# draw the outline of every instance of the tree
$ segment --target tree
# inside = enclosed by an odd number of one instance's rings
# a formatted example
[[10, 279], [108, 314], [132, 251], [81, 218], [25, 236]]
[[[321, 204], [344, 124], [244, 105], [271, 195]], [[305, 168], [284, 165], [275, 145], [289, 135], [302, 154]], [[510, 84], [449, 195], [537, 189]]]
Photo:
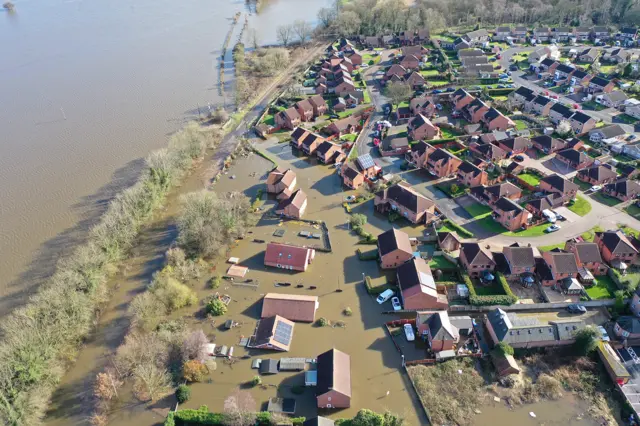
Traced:
[[119, 388], [123, 385], [122, 381], [118, 379], [114, 369], [109, 368], [104, 372], [98, 373], [94, 386], [94, 395], [101, 400], [111, 400], [117, 397]]
[[359, 17], [355, 12], [349, 11], [344, 11], [339, 15], [335, 26], [337, 31], [340, 36], [345, 37], [351, 36], [358, 33], [361, 26], [361, 21]]
[[184, 360], [196, 360], [202, 362], [206, 359], [207, 355], [206, 349], [209, 342], [204, 332], [200, 329], [192, 332], [183, 340], [182, 349], [182, 356]]
[[202, 382], [208, 373], [208, 370], [205, 364], [200, 361], [196, 360], [187, 360], [183, 365], [183, 377], [189, 382]]
[[311, 25], [307, 22], [303, 20], [295, 20], [293, 23], [293, 32], [298, 39], [301, 45], [304, 45], [311, 34], [312, 30]]
[[134, 370], [134, 392], [137, 398], [143, 401], [149, 401], [154, 402], [166, 395], [170, 393], [171, 387], [171, 376], [165, 368], [151, 363], [145, 363], [137, 366]]
[[289, 44], [293, 36], [293, 29], [292, 25], [281, 25], [277, 27], [276, 32], [278, 42], [282, 43], [285, 47]]
[[219, 316], [224, 315], [227, 311], [227, 307], [221, 300], [217, 299], [212, 299], [214, 300], [209, 301], [206, 306], [206, 309], [208, 313], [214, 316]]
[[247, 43], [248, 44], [253, 47], [254, 50], [257, 50], [260, 46], [259, 37], [257, 31], [253, 28], [251, 28], [247, 33], [246, 37]]
[[458, 192], [459, 188], [459, 186], [455, 183], [450, 186], [450, 190], [452, 194], [456, 194]]
[[250, 424], [254, 424], [256, 416], [256, 402], [248, 391], [237, 390], [224, 400], [224, 415], [223, 424], [226, 426], [244, 426]]
[[327, 28], [331, 25], [336, 18], [336, 13], [335, 9], [329, 8], [322, 8], [317, 12], [317, 17], [319, 22], [322, 27]]
[[597, 75], [598, 74], [601, 72], [601, 65], [599, 61], [594, 61], [590, 67], [590, 70], [592, 73]]
[[351, 216], [349, 221], [351, 226], [354, 227], [361, 227], [365, 224], [367, 223], [367, 219], [366, 215], [358, 213], [356, 213]]
[[599, 336], [598, 332], [593, 326], [588, 326], [584, 328], [579, 330], [575, 333], [575, 337], [574, 348], [579, 355], [586, 355], [595, 350], [597, 344], [597, 340]]
[[179, 403], [183, 403], [190, 399], [191, 394], [191, 390], [189, 386], [184, 384], [182, 384], [177, 387], [175, 395]]
[[211, 118], [214, 123], [219, 124], [226, 122], [228, 119], [228, 114], [224, 108], [220, 107], [215, 109], [211, 115]]
[[380, 414], [374, 412], [368, 409], [361, 409], [351, 421], [352, 426], [384, 426], [384, 416]]
[[615, 300], [614, 310], [617, 314], [621, 314], [623, 313], [625, 309], [624, 296], [624, 291], [622, 290], [618, 290], [614, 292]]
[[570, 122], [567, 120], [562, 120], [558, 125], [556, 129], [556, 131], [561, 137], [565, 138], [571, 135], [573, 131]]
[[504, 342], [501, 342], [497, 344], [493, 350], [498, 354], [501, 355], [509, 355], [513, 356], [514, 354], [514, 349], [508, 343]]
[[413, 91], [409, 84], [402, 82], [392, 82], [387, 85], [387, 87], [385, 91], [385, 95], [390, 98], [393, 104], [397, 106], [402, 102], [408, 100], [413, 92]]

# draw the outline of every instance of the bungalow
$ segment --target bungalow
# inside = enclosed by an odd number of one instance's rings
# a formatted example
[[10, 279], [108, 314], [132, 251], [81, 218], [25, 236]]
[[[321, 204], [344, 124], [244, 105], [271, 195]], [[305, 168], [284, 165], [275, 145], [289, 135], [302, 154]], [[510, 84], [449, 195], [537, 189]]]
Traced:
[[483, 123], [486, 125], [489, 131], [500, 130], [504, 130], [515, 127], [515, 123], [509, 118], [505, 116], [499, 111], [492, 107], [486, 112], [482, 118]]
[[577, 57], [578, 61], [582, 62], [591, 63], [595, 62], [597, 58], [598, 58], [600, 54], [600, 50], [592, 47], [588, 47], [580, 52]]
[[440, 137], [440, 131], [439, 127], [435, 126], [430, 120], [421, 114], [419, 114], [409, 121], [407, 128], [409, 136], [414, 140], [425, 140], [436, 139]]
[[349, 408], [352, 395], [350, 367], [350, 359], [349, 355], [334, 348], [317, 356], [317, 376], [316, 395], [318, 408]]
[[588, 132], [595, 127], [597, 123], [595, 119], [588, 115], [582, 112], [578, 111], [573, 114], [569, 119], [569, 123], [570, 123], [573, 130], [576, 135], [581, 135]]
[[567, 149], [557, 152], [555, 159], [561, 162], [574, 169], [579, 170], [584, 169], [588, 167], [593, 163], [593, 159], [583, 152], [572, 149]]
[[525, 111], [533, 114], [539, 116], [548, 116], [550, 113], [551, 107], [556, 104], [548, 97], [542, 95], [538, 95], [533, 99], [529, 102], [525, 104]]
[[556, 193], [562, 196], [563, 200], [566, 202], [575, 198], [579, 187], [575, 184], [556, 174], [555, 174], [546, 177], [541, 180], [539, 185], [541, 190], [550, 193]]
[[488, 41], [490, 36], [487, 30], [483, 29], [472, 31], [465, 34], [462, 38], [468, 43], [472, 46], [480, 46], [484, 43]]
[[386, 269], [396, 268], [413, 258], [413, 250], [408, 235], [404, 232], [393, 228], [379, 235], [377, 241], [379, 258], [380, 260], [381, 268]]
[[459, 250], [461, 246], [461, 242], [459, 238], [455, 232], [437, 232], [437, 237], [438, 247], [442, 250], [447, 252], [451, 252]]
[[604, 106], [614, 108], [618, 108], [625, 103], [628, 98], [625, 92], [620, 90], [616, 90], [608, 93], [604, 93], [600, 95], [596, 96], [595, 101], [600, 104]]
[[414, 164], [418, 168], [425, 168], [427, 160], [429, 154], [436, 149], [424, 141], [420, 141], [411, 145], [409, 154], [407, 152], [407, 161]]
[[335, 121], [325, 128], [327, 132], [332, 135], [336, 135], [339, 137], [348, 134], [355, 133], [361, 128], [360, 121], [362, 117], [359, 115], [351, 115], [351, 116]]
[[531, 102], [536, 96], [534, 91], [524, 86], [520, 86], [518, 89], [512, 92], [507, 97], [514, 106], [522, 106], [529, 102]]
[[454, 104], [454, 109], [459, 111], [475, 100], [475, 97], [471, 96], [465, 89], [459, 88], [451, 95], [451, 99]]
[[626, 132], [619, 124], [614, 124], [612, 125], [606, 126], [599, 128], [594, 129], [589, 132], [589, 140], [593, 142], [613, 141], [622, 139]]
[[460, 183], [466, 186], [470, 187], [474, 187], [484, 185], [488, 182], [488, 175], [486, 171], [481, 169], [468, 161], [464, 161], [458, 168], [457, 173], [457, 178]]
[[[535, 68], [537, 70], [546, 70], [549, 65], [553, 64], [556, 59], [561, 55], [557, 47], [558, 46], [551, 45], [549, 46], [541, 46], [535, 49], [533, 52], [529, 53], [527, 60], [531, 67]], [[546, 60], [547, 61], [544, 65], [542, 62]]]
[[529, 138], [523, 137], [517, 136], [519, 137], [505, 139], [498, 142], [499, 146], [508, 153], [508, 156], [516, 154], [520, 154], [525, 152], [534, 145]]
[[[603, 275], [607, 273], [608, 267], [603, 260], [598, 245], [592, 242], [576, 242], [574, 239], [566, 242], [564, 250], [568, 252], [574, 253], [579, 269], [584, 268], [592, 274], [595, 275]], [[586, 275], [582, 270], [579, 275]]]
[[578, 41], [586, 41], [588, 40], [591, 33], [591, 29], [588, 27], [577, 27], [575, 30], [575, 36]]
[[591, 36], [592, 40], [596, 41], [607, 41], [610, 37], [610, 32], [608, 28], [607, 27], [599, 26], [594, 26], [591, 32]]
[[[305, 272], [315, 256], [315, 250], [311, 248], [297, 246], [288, 244], [284, 244], [271, 242], [267, 244], [264, 260], [264, 265], [278, 268]], [[291, 319], [291, 317], [278, 313], [286, 318]], [[265, 311], [263, 307], [263, 315]]]
[[433, 312], [417, 312], [416, 319], [416, 326], [418, 331], [418, 335], [427, 342], [431, 351], [435, 353], [454, 350], [459, 342], [461, 335], [470, 336], [473, 334], [473, 321], [469, 316], [450, 317], [445, 310]]
[[614, 182], [617, 178], [617, 173], [610, 168], [602, 165], [596, 165], [579, 171], [576, 176], [579, 180], [588, 183], [592, 185], [601, 185], [610, 183]]
[[597, 244], [603, 259], [610, 265], [619, 268], [622, 261], [628, 265], [633, 264], [636, 262], [638, 255], [638, 251], [624, 233], [620, 230], [613, 231], [595, 232], [594, 243]]
[[628, 144], [623, 146], [622, 151], [622, 153], [628, 156], [637, 160], [640, 159], [640, 142], [636, 141], [636, 142]]
[[482, 49], [476, 48], [470, 48], [468, 49], [462, 49], [457, 52], [458, 59], [463, 63], [466, 58], [475, 57], [486, 57], [485, 53]]
[[557, 249], [541, 253], [544, 261], [548, 268], [547, 274], [541, 275], [541, 283], [545, 286], [551, 286], [561, 284], [561, 281], [567, 278], [571, 279], [577, 277], [578, 273], [578, 266], [574, 253], [568, 253]]
[[307, 98], [296, 103], [294, 106], [300, 116], [301, 121], [306, 122], [313, 121], [314, 115], [314, 109], [311, 103]]
[[275, 116], [275, 120], [276, 126], [282, 128], [286, 128], [292, 130], [301, 123], [301, 117], [299, 113], [295, 107], [291, 107], [283, 111], [278, 112]]
[[464, 56], [460, 58], [461, 63], [463, 67], [468, 68], [472, 68], [480, 65], [484, 65], [489, 63], [488, 57], [481, 51], [481, 55], [477, 56]]
[[480, 144], [474, 143], [469, 144], [469, 149], [476, 154], [481, 158], [489, 162], [495, 162], [507, 158], [507, 152], [498, 146], [491, 143]]
[[402, 305], [405, 310], [417, 310], [432, 309], [436, 310], [448, 308], [448, 302], [446, 294], [441, 294], [437, 292], [436, 284], [432, 275], [431, 269], [424, 259], [419, 257], [415, 257], [396, 268], [397, 283], [399, 287], [402, 300]]
[[364, 182], [364, 175], [358, 171], [355, 165], [351, 163], [345, 163], [342, 169], [341, 175], [342, 175], [344, 185], [350, 188], [355, 189], [359, 188]]
[[[319, 306], [318, 296], [275, 293], [267, 293], [263, 298], [262, 310], [259, 318], [268, 318], [276, 315], [291, 321], [308, 322], [314, 322], [316, 311]], [[282, 245], [275, 243], [270, 243], [276, 245]], [[283, 250], [281, 247], [277, 250]], [[305, 249], [309, 251], [314, 249]]]
[[525, 41], [527, 36], [528, 28], [525, 26], [517, 26], [513, 29], [512, 33], [512, 37], [519, 43], [521, 43]]
[[289, 169], [284, 170], [278, 167], [269, 173], [266, 184], [267, 186], [267, 193], [274, 194], [278, 194], [286, 190], [292, 191], [296, 185], [297, 179], [296, 174], [293, 170]]
[[333, 163], [340, 162], [345, 158], [345, 154], [341, 151], [341, 145], [336, 144], [329, 141], [324, 141], [316, 148], [315, 152], [320, 161], [324, 164], [329, 164]]
[[633, 98], [628, 100], [627, 100], [625, 107], [625, 113], [630, 116], [637, 119], [640, 119], [640, 101], [637, 100]]
[[615, 182], [607, 184], [603, 187], [602, 191], [606, 194], [619, 199], [623, 201], [628, 201], [632, 199], [637, 198], [640, 193], [640, 184], [636, 181], [624, 178]]
[[413, 115], [421, 114], [428, 118], [432, 116], [436, 111], [436, 107], [434, 103], [431, 98], [425, 97], [412, 98], [409, 104], [409, 109]]
[[321, 95], [314, 95], [307, 99], [311, 104], [313, 108], [313, 113], [315, 117], [318, 117], [325, 114], [328, 108], [327, 103]]
[[293, 335], [293, 331], [295, 324], [291, 321], [277, 315], [275, 315], [259, 320], [254, 334], [250, 339], [247, 347], [259, 349], [275, 350], [280, 351], [289, 351]]
[[566, 42], [570, 39], [569, 38], [574, 36], [574, 32], [573, 28], [569, 27], [557, 27], [552, 30], [552, 38], [560, 42]]
[[416, 90], [422, 87], [426, 84], [426, 81], [422, 75], [415, 71], [413, 71], [407, 76], [405, 76], [405, 81], [415, 90]]
[[361, 39], [362, 44], [367, 47], [372, 48], [382, 47], [381, 46], [381, 41], [379, 37], [377, 36], [368, 36]]
[[418, 68], [419, 67], [420, 59], [414, 55], [410, 54], [411, 55], [407, 55], [403, 56], [399, 63], [401, 66], [408, 70], [414, 70]]
[[451, 153], [441, 148], [437, 148], [432, 152], [428, 154], [426, 168], [429, 173], [439, 178], [443, 178], [452, 175], [456, 173], [462, 161], [457, 157]]
[[399, 64], [394, 64], [386, 71], [385, 75], [385, 79], [387, 80], [391, 80], [393, 76], [394, 77], [395, 77], [401, 81], [403, 81], [404, 77], [407, 73], [407, 69], [401, 65]]
[[528, 220], [531, 215], [529, 212], [513, 201], [502, 196], [493, 206], [493, 218], [503, 226], [510, 231], [515, 231], [524, 227], [528, 222]]
[[487, 251], [477, 243], [468, 242], [470, 243], [461, 243], [460, 256], [459, 258], [462, 265], [471, 277], [479, 277], [483, 271], [494, 271], [496, 264], [490, 252]]
[[589, 93], [609, 93], [613, 91], [615, 87], [614, 82], [603, 78], [598, 76], [591, 78], [588, 86], [586, 90]]
[[430, 224], [437, 216], [436, 206], [434, 202], [416, 191], [407, 182], [400, 182], [399, 184], [393, 185], [375, 194], [374, 205], [377, 210], [382, 213], [393, 211], [415, 224], [420, 223]]
[[509, 271], [507, 275], [514, 276], [520, 276], [524, 274], [532, 274], [535, 270], [535, 261], [534, 252], [532, 247], [521, 247], [515, 243], [513, 246], [503, 247], [503, 254], [509, 267]]
[[550, 109], [549, 113], [549, 117], [550, 121], [556, 124], [564, 120], [568, 120], [573, 114], [570, 108], [560, 103], [554, 103]]
[[508, 26], [500, 26], [495, 29], [493, 40], [498, 41], [506, 41], [507, 37], [511, 37], [511, 28]]
[[475, 99], [465, 107], [462, 110], [463, 116], [469, 121], [473, 123], [479, 123], [483, 118], [486, 112], [489, 111], [489, 106], [479, 99]]
[[307, 204], [307, 196], [305, 192], [300, 189], [298, 189], [287, 199], [280, 202], [276, 208], [275, 213], [279, 215], [282, 215], [287, 217], [299, 219], [303, 216], [306, 210]]
[[559, 139], [546, 135], [540, 135], [542, 136], [537, 136], [531, 139], [534, 147], [539, 150], [546, 154], [553, 153], [565, 149], [566, 145], [566, 141]]

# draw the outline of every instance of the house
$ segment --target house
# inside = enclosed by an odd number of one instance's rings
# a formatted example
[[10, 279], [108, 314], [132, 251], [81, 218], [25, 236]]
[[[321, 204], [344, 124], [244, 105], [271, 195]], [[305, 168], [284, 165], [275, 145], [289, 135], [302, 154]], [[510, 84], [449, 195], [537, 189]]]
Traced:
[[546, 27], [541, 27], [539, 28], [535, 28], [533, 31], [533, 39], [540, 42], [545, 42], [550, 40], [551, 36], [551, 32], [550, 28]]
[[486, 171], [481, 169], [468, 161], [463, 161], [458, 168], [457, 173], [457, 178], [460, 183], [464, 185], [469, 187], [473, 187], [477, 186], [484, 185], [488, 182], [488, 175]]
[[548, 286], [556, 285], [566, 278], [573, 278], [577, 277], [578, 271], [578, 267], [574, 252], [573, 254], [558, 250], [550, 250], [552, 251], [543, 252], [542, 256], [550, 272], [550, 276], [540, 276], [543, 285]]
[[348, 75], [345, 76], [337, 80], [334, 87], [330, 90], [337, 94], [339, 96], [343, 96], [348, 93], [352, 91], [356, 88], [354, 83]]
[[275, 120], [276, 126], [282, 128], [286, 128], [292, 130], [301, 123], [301, 117], [298, 111], [295, 107], [291, 107], [283, 111], [278, 112], [275, 116]]
[[479, 46], [488, 41], [490, 36], [487, 30], [483, 29], [473, 31], [466, 33], [462, 38], [471, 45], [469, 46]]
[[473, 333], [473, 322], [471, 318], [467, 316], [449, 317], [448, 312], [443, 310], [434, 312], [418, 312], [416, 316], [416, 325], [418, 332], [418, 336], [425, 340], [428, 344], [431, 351], [435, 353], [454, 350], [460, 341], [460, 336], [471, 336]]
[[615, 63], [620, 64], [630, 62], [631, 56], [632, 56], [630, 51], [622, 48], [616, 48], [609, 51], [603, 56], [603, 60], [611, 63]]
[[588, 27], [577, 27], [574, 33], [576, 40], [581, 41], [588, 41], [591, 33], [591, 29]]
[[501, 198], [507, 198], [511, 200], [519, 200], [522, 196], [522, 192], [520, 188], [509, 182], [505, 182], [486, 187], [484, 186], [476, 187], [471, 189], [470, 194], [480, 202], [493, 206]]
[[454, 105], [454, 109], [459, 111], [475, 100], [475, 97], [471, 96], [465, 89], [459, 88], [451, 95], [451, 99]]
[[517, 276], [535, 273], [535, 261], [534, 252], [532, 247], [522, 247], [516, 244], [507, 247], [503, 247], [503, 254], [509, 267], [509, 273], [506, 275]]
[[557, 27], [552, 30], [552, 38], [560, 42], [566, 42], [570, 39], [569, 38], [574, 36], [574, 32], [573, 28], [569, 27]]
[[573, 114], [570, 108], [560, 103], [554, 103], [551, 107], [549, 111], [549, 117], [550, 121], [556, 124], [564, 120], [568, 120]]
[[493, 205], [493, 218], [503, 226], [512, 232], [520, 229], [526, 225], [531, 214], [521, 206], [510, 199], [502, 197]]
[[436, 149], [426, 142], [422, 141], [411, 144], [410, 151], [407, 155], [407, 161], [413, 164], [418, 168], [425, 168], [427, 160], [429, 154]]
[[347, 105], [345, 99], [341, 97], [338, 97], [332, 107], [333, 111], [336, 112], [342, 112], [346, 111], [347, 107]]
[[303, 216], [306, 210], [307, 206], [307, 196], [305, 192], [300, 189], [298, 189], [287, 199], [280, 202], [276, 208], [275, 213], [286, 217], [299, 219]]
[[402, 155], [407, 153], [411, 150], [411, 146], [409, 143], [409, 139], [401, 134], [394, 134], [383, 139], [382, 143], [378, 147], [382, 156], [387, 156]]
[[386, 71], [385, 76], [385, 80], [390, 80], [394, 77], [402, 81], [404, 80], [404, 77], [407, 73], [407, 69], [401, 65], [399, 64], [394, 64]]
[[604, 93], [600, 95], [596, 96], [596, 102], [602, 105], [607, 107], [618, 108], [629, 98], [626, 93], [620, 90], [616, 90], [608, 93]]
[[296, 185], [297, 179], [296, 174], [292, 169], [283, 170], [277, 167], [269, 173], [266, 184], [267, 184], [267, 193], [278, 194], [282, 192], [286, 189], [292, 192]]
[[599, 26], [594, 26], [592, 29], [591, 34], [591, 38], [595, 41], [607, 41], [610, 37], [610, 32], [608, 28], [607, 27]]
[[636, 339], [640, 338], [640, 319], [634, 316], [619, 316], [615, 322], [613, 329], [615, 335], [620, 338], [624, 340], [631, 339]]
[[477, 243], [470, 242], [468, 243], [462, 243], [461, 245], [459, 258], [462, 265], [471, 277], [479, 277], [483, 271], [494, 271], [496, 264], [491, 254], [483, 248]]
[[502, 378], [506, 377], [510, 375], [514, 375], [520, 374], [521, 370], [513, 356], [508, 354], [497, 353], [492, 351], [490, 354], [491, 360], [498, 377]]
[[555, 159], [572, 168], [579, 170], [584, 169], [588, 167], [593, 163], [593, 159], [583, 152], [575, 149], [566, 149], [556, 153]]
[[640, 318], [640, 289], [636, 289], [633, 294], [632, 300], [631, 301], [629, 305], [630, 309], [633, 313], [635, 316], [639, 316]]
[[313, 106], [308, 99], [304, 99], [294, 104], [294, 108], [295, 107], [300, 117], [301, 121], [306, 122], [313, 121], [314, 115], [314, 110]]
[[565, 202], [575, 198], [578, 190], [578, 185], [571, 182], [556, 174], [555, 174], [544, 177], [541, 181], [539, 185], [541, 190], [547, 192], [560, 194], [563, 198]]
[[[264, 296], [261, 314], [261, 318], [271, 317], [275, 315], [285, 318], [290, 321], [302, 322], [306, 322], [310, 323], [315, 321], [315, 315], [319, 305], [319, 301], [318, 296], [290, 294], [272, 293], [268, 293]], [[283, 244], [270, 243], [276, 245], [281, 245]]]
[[[307, 137], [312, 133], [301, 127], [296, 127], [291, 134], [291, 140], [290, 144], [295, 147], [299, 149], [300, 149], [301, 146], [306, 137]], [[320, 136], [314, 135], [318, 138]]]
[[486, 112], [482, 118], [483, 123], [486, 125], [489, 131], [500, 130], [506, 130], [515, 127], [515, 123], [509, 118], [505, 116], [499, 111], [492, 107]]
[[401, 50], [403, 56], [404, 55], [405, 56], [412, 55], [419, 59], [421, 59], [423, 55], [426, 51], [421, 45], [417, 44], [418, 45], [407, 46], [403, 46]]
[[399, 106], [396, 110], [395, 114], [396, 120], [398, 123], [402, 120], [406, 120], [412, 117], [412, 114], [410, 108], [406, 106]]
[[351, 61], [353, 65], [358, 67], [362, 65], [362, 61], [363, 59], [361, 54], [354, 50], [355, 51], [347, 52], [346, 54], [346, 58]]
[[265, 253], [264, 262], [265, 266], [269, 266], [284, 269], [299, 271], [306, 271], [309, 265], [313, 260], [315, 256], [315, 250], [311, 248], [303, 247], [287, 244], [275, 243], [273, 242], [268, 244]]
[[434, 103], [431, 98], [427, 97], [417, 97], [410, 100], [409, 109], [413, 115], [421, 114], [428, 118], [432, 116], [436, 111], [436, 107]]
[[464, 63], [465, 58], [476, 57], [486, 57], [485, 53], [482, 49], [476, 48], [470, 48], [468, 49], [462, 49], [457, 51], [457, 55], [459, 60]]
[[[636, 102], [631, 104], [631, 105], [627, 104], [625, 108], [625, 113], [630, 116], [637, 119], [640, 119], [640, 102], [636, 101]], [[636, 99], [631, 99], [634, 100]]]
[[563, 196], [557, 193], [553, 193], [543, 197], [533, 199], [528, 201], [525, 207], [527, 210], [533, 213], [538, 216], [542, 216], [542, 211], [562, 206], [564, 202]]
[[595, 119], [588, 115], [582, 112], [578, 111], [573, 114], [569, 119], [569, 123], [570, 123], [573, 130], [576, 135], [581, 135], [588, 132], [595, 127], [597, 123]]
[[333, 163], [340, 162], [346, 157], [341, 149], [341, 145], [336, 144], [329, 141], [324, 141], [316, 148], [315, 152], [320, 161], [324, 164], [329, 164]]
[[508, 153], [508, 156], [523, 153], [533, 146], [533, 144], [529, 138], [523, 137], [517, 136], [519, 137], [505, 139], [498, 142], [499, 146]]
[[314, 95], [307, 99], [313, 107], [313, 116], [317, 117], [325, 114], [328, 108], [327, 103], [321, 95]]
[[606, 126], [599, 128], [594, 129], [589, 132], [589, 140], [593, 142], [601, 142], [609, 140], [620, 140], [622, 136], [626, 135], [626, 131], [618, 124], [614, 124], [612, 125]]
[[440, 249], [447, 252], [451, 252], [459, 250], [461, 246], [461, 242], [459, 238], [455, 232], [438, 232], [437, 237], [438, 245]]
[[362, 44], [367, 47], [372, 48], [382, 47], [381, 46], [381, 41], [379, 37], [377, 36], [368, 36], [361, 39]]
[[570, 66], [563, 64], [559, 64], [556, 68], [554, 74], [554, 80], [557, 85], [563, 84], [565, 82], [570, 78], [575, 70], [572, 66]]
[[610, 183], [614, 182], [617, 178], [617, 173], [610, 168], [602, 165], [596, 165], [579, 171], [576, 176], [580, 180], [584, 182], [588, 183], [592, 185], [601, 185]]
[[615, 231], [596, 232], [595, 234], [594, 241], [598, 246], [603, 259], [610, 265], [619, 268], [622, 261], [628, 265], [636, 262], [638, 255], [638, 251], [622, 231], [617, 230]]
[[326, 141], [325, 139], [313, 133], [309, 133], [302, 141], [299, 147], [305, 154], [309, 155], [313, 155], [319, 145]]
[[609, 93], [613, 91], [615, 87], [614, 82], [598, 76], [591, 78], [588, 86], [586, 90], [589, 93]]
[[414, 90], [418, 90], [426, 84], [426, 81], [422, 75], [415, 71], [413, 71], [407, 76], [405, 76], [405, 80]]
[[295, 324], [291, 321], [277, 315], [265, 317], [259, 321], [254, 334], [250, 339], [247, 347], [259, 349], [275, 350], [280, 351], [289, 351]]
[[500, 26], [498, 27], [497, 27], [494, 33], [494, 37], [491, 39], [498, 41], [506, 41], [507, 37], [511, 37], [511, 28], [508, 26]]
[[640, 174], [640, 169], [629, 164], [618, 164], [617, 169], [617, 170], [621, 175], [622, 176], [628, 179], [636, 179]]
[[491, 143], [480, 144], [474, 143], [469, 144], [469, 149], [473, 152], [479, 157], [489, 162], [495, 162], [507, 158], [508, 154], [507, 152], [498, 146]]
[[532, 52], [528, 56], [527, 60], [530, 65], [537, 69], [541, 69], [543, 61], [547, 61], [543, 69], [554, 63], [554, 61], [560, 57], [560, 53], [556, 45], [551, 45], [549, 46], [541, 46], [537, 48]]
[[351, 384], [350, 359], [349, 355], [334, 348], [317, 356], [317, 376], [316, 395], [318, 408], [349, 408], [352, 394]]
[[359, 170], [364, 176], [367, 179], [371, 179], [377, 176], [380, 169], [376, 164], [370, 154], [364, 154], [356, 157], [356, 165], [358, 166]]
[[637, 160], [640, 159], [640, 144], [639, 142], [635, 142], [623, 146], [622, 153], [628, 156]]
[[534, 91], [524, 86], [520, 86], [519, 88], [509, 94], [508, 98], [514, 106], [522, 106], [529, 102], [531, 102], [536, 96]]
[[596, 61], [600, 54], [600, 50], [592, 47], [588, 47], [580, 52], [577, 56], [578, 61], [583, 62], [592, 63]]
[[461, 37], [457, 37], [453, 42], [453, 49], [458, 50], [468, 49], [472, 47], [474, 45], [467, 40]]
[[548, 97], [542, 95], [538, 95], [533, 99], [529, 102], [525, 104], [525, 111], [539, 116], [548, 116], [550, 113], [551, 107], [556, 104]]
[[440, 129], [436, 126], [427, 118], [421, 114], [419, 114], [409, 121], [407, 128], [409, 136], [414, 140], [426, 140], [435, 139], [440, 137]]
[[487, 111], [489, 111], [489, 107], [483, 101], [479, 99], [475, 99], [465, 107], [462, 110], [463, 116], [469, 121], [473, 123], [479, 123], [482, 119]]
[[385, 189], [375, 194], [374, 205], [377, 210], [382, 213], [393, 211], [415, 224], [420, 223], [424, 223], [429, 224], [437, 217], [438, 213], [434, 202], [416, 191], [407, 182], [401, 182]]
[[625, 44], [631, 43], [637, 40], [638, 38], [638, 29], [634, 27], [623, 27], [620, 31], [616, 36], [616, 38]]
[[336, 135], [339, 137], [344, 135], [354, 133], [361, 129], [360, 121], [361, 117], [359, 116], [353, 115], [348, 117], [335, 121], [325, 128], [327, 132], [332, 135]]
[[578, 242], [571, 240], [566, 242], [564, 250], [568, 252], [574, 253], [579, 269], [584, 268], [594, 275], [603, 275], [607, 273], [608, 267], [603, 260], [598, 245], [592, 242]]
[[542, 60], [537, 68], [538, 68], [538, 72], [546, 72], [550, 74], [554, 73], [556, 68], [560, 63], [556, 60], [553, 58], [549, 57], [547, 58]]
[[512, 38], [513, 38], [519, 43], [523, 43], [526, 39], [527, 34], [528, 30], [527, 27], [523, 26], [517, 26], [513, 29], [512, 34]]
[[575, 69], [570, 79], [569, 84], [573, 86], [578, 85], [581, 87], [574, 88], [574, 91], [582, 90], [582, 86], [587, 86], [593, 76], [593, 75], [579, 69]]
[[341, 175], [342, 175], [344, 185], [350, 188], [355, 189], [359, 188], [364, 182], [364, 175], [361, 173], [359, 171], [353, 163], [345, 163], [342, 169]]
[[448, 306], [447, 296], [437, 292], [436, 285], [429, 265], [421, 257], [414, 257], [405, 263], [397, 267], [396, 271], [397, 281], [400, 291], [402, 301], [403, 309], [408, 310], [442, 309], [446, 310]]
[[634, 180], [629, 180], [625, 178], [619, 180], [612, 183], [607, 184], [603, 187], [602, 192], [606, 194], [619, 199], [622, 201], [628, 201], [638, 197], [640, 194], [640, 184]]
[[553, 153], [565, 149], [566, 145], [566, 141], [559, 139], [546, 135], [540, 135], [542, 136], [537, 136], [531, 139], [533, 146], [537, 149], [541, 151], [546, 154]]
[[[324, 417], [322, 417], [318, 416], [318, 417], [311, 419], [305, 420], [303, 424], [303, 426], [335, 426], [335, 422], [331, 419]], [[369, 38], [368, 36], [367, 39]]]
[[413, 252], [408, 235], [404, 232], [393, 228], [378, 235], [378, 253], [382, 269], [391, 269], [396, 268], [413, 258]]
[[441, 148], [437, 148], [427, 156], [426, 170], [431, 174], [439, 178], [443, 178], [454, 174], [457, 172], [458, 168], [462, 162], [458, 157], [447, 151]]
[[411, 55], [407, 55], [403, 56], [399, 63], [401, 66], [408, 70], [414, 70], [418, 68], [420, 61], [420, 59], [414, 55], [410, 54]]
[[355, 48], [351, 41], [345, 38], [341, 38], [338, 43], [338, 50], [342, 52], [355, 50]]

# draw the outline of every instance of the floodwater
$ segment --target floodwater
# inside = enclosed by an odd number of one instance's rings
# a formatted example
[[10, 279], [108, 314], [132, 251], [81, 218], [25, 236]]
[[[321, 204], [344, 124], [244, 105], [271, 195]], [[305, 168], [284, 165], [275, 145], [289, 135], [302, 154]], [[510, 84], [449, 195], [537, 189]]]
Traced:
[[250, 28], [255, 28], [262, 44], [276, 43], [276, 27], [298, 18], [315, 22], [318, 8], [329, 5], [330, 0], [264, 0], [258, 15], [255, 6], [242, 0], [197, 0], [186, 2], [162, 0], [89, 1], [79, 0], [17, 0], [15, 14], [0, 8], [0, 38], [3, 42], [0, 70], [0, 117], [3, 137], [0, 150], [0, 315], [5, 314], [23, 301], [51, 271], [61, 253], [66, 253], [80, 241], [114, 194], [134, 181], [148, 152], [166, 145], [167, 136], [207, 107], [224, 103], [218, 92], [218, 64], [223, 41], [231, 27], [231, 19], [236, 12], [244, 13], [231, 38], [232, 45], [248, 13]]

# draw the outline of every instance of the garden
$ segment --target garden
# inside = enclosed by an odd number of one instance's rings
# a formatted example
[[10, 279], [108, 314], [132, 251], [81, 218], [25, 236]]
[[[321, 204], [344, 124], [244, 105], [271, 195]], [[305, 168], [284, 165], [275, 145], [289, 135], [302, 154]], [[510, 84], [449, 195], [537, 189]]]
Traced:
[[519, 178], [526, 183], [533, 186], [538, 186], [540, 182], [540, 177], [536, 175], [529, 173], [522, 173], [524, 174], [519, 174], [518, 177]]
[[571, 211], [575, 213], [580, 216], [584, 216], [590, 212], [592, 208], [591, 204], [587, 200], [580, 196], [578, 196], [566, 207]]
[[626, 213], [633, 217], [637, 219], [640, 219], [640, 207], [639, 207], [635, 204], [631, 204], [624, 209]]
[[586, 292], [592, 300], [607, 299], [611, 299], [616, 298], [614, 294], [618, 289], [615, 283], [610, 277], [606, 275], [596, 276], [594, 281], [595, 283], [593, 286], [585, 288]]

